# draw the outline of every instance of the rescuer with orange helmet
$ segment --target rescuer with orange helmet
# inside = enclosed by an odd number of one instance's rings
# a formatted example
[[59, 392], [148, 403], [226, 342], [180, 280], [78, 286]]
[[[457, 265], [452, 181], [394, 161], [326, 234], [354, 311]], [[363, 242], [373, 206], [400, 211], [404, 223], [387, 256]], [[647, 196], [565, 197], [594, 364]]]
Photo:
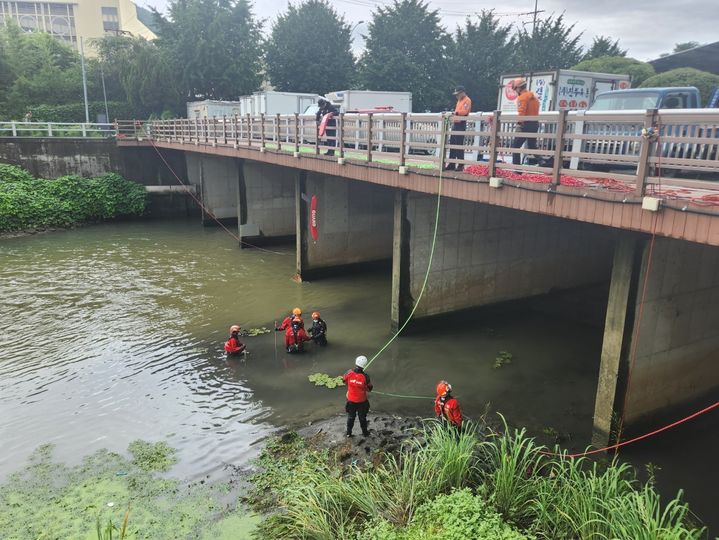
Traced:
[[285, 332], [285, 346], [288, 353], [299, 353], [304, 351], [304, 342], [308, 341], [312, 338], [309, 337], [304, 329], [304, 325], [302, 320], [299, 316], [295, 316], [292, 320], [290, 325]]
[[327, 346], [327, 326], [326, 322], [322, 319], [319, 311], [314, 311], [312, 314], [312, 325], [310, 329], [310, 335], [315, 344], [322, 346]]
[[461, 430], [463, 419], [458, 400], [451, 395], [452, 387], [447, 381], [441, 380], [436, 387], [436, 396], [434, 405], [436, 417], [456, 428]]
[[242, 328], [238, 325], [232, 325], [229, 330], [230, 331], [230, 335], [229, 339], [225, 342], [224, 348], [226, 352], [230, 355], [236, 355], [240, 354], [244, 352], [246, 348], [245, 344], [239, 341], [239, 333]]
[[303, 311], [299, 307], [295, 307], [287, 317], [285, 317], [280, 326], [276, 327], [276, 331], [285, 331], [291, 327], [292, 321], [295, 317], [301, 317]]
[[[518, 94], [517, 100], [517, 111], [519, 118], [517, 121], [517, 131], [524, 133], [538, 133], [539, 123], [537, 120], [523, 120], [522, 117], [530, 116], [536, 116], [539, 114], [540, 106], [539, 100], [533, 92], [527, 89], [527, 81], [522, 78], [518, 78], [513, 81], [512, 85], [514, 89]], [[537, 150], [537, 138], [517, 136], [512, 141], [512, 148], [521, 148], [526, 142], [528, 150]], [[521, 165], [522, 161], [522, 154], [518, 153], [513, 153], [513, 165]]]
[[344, 374], [342, 378], [343, 382], [347, 387], [347, 400], [345, 408], [347, 414], [346, 437], [352, 437], [352, 432], [356, 417], [359, 416], [360, 425], [362, 430], [363, 436], [369, 436], [367, 414], [370, 408], [370, 404], [367, 397], [367, 393], [371, 391], [373, 387], [368, 374], [363, 371], [368, 364], [368, 360], [366, 356], [358, 356], [355, 361], [355, 367]]

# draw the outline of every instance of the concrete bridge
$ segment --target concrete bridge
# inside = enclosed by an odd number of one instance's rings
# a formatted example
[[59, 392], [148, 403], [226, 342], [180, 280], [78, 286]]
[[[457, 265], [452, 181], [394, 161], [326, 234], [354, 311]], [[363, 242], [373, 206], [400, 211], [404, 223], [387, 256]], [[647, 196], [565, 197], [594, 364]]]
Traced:
[[539, 116], [538, 150], [520, 150], [526, 157], [543, 159], [543, 166], [509, 164], [517, 117], [495, 113], [471, 115], [465, 132], [452, 132], [452, 119], [437, 115], [340, 115], [334, 135], [322, 138], [313, 118], [292, 115], [117, 123], [119, 151], [153, 153], [176, 165], [184, 155], [184, 167], [174, 165], [181, 180], [202, 195], [204, 221], [236, 222], [241, 240], [255, 245], [295, 237], [297, 249], [297, 276], [312, 280], [346, 266], [392, 260], [392, 322], [395, 329], [406, 320], [423, 282], [433, 236], [442, 156], [450, 149], [464, 150], [466, 159], [449, 160], [465, 166], [465, 172], [443, 172], [436, 250], [425, 295], [414, 316], [419, 319], [602, 282], [610, 282], [594, 417], [595, 444], [603, 444], [615, 437], [620, 420], [630, 426], [665, 415], [667, 411], [714, 393], [719, 386], [719, 187], [719, 115], [718, 111], [649, 111], [618, 114], [547, 113]]

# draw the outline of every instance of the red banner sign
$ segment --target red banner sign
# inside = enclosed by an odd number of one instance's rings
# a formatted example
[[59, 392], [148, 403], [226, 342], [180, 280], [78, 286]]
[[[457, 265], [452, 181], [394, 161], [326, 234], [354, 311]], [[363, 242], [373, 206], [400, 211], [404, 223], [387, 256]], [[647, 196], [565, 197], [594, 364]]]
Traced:
[[317, 199], [316, 195], [311, 196], [310, 211], [310, 230], [313, 241], [317, 241], [318, 237], [317, 218]]

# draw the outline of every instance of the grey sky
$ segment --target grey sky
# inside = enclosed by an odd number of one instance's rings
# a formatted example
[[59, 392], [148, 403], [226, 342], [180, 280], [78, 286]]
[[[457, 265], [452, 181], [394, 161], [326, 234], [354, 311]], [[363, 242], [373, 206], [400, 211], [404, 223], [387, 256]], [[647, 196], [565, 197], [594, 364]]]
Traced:
[[[654, 59], [664, 52], [670, 52], [676, 42], [695, 41], [703, 43], [719, 41], [719, 0], [539, 0], [538, 9], [546, 11], [541, 15], [565, 13], [566, 20], [571, 23], [576, 22], [576, 30], [583, 33], [583, 42], [590, 43], [594, 35], [607, 35], [619, 39], [622, 46], [629, 50], [629, 55], [642, 60]], [[432, 0], [429, 5], [439, 10], [446, 28], [452, 32], [469, 14], [492, 8], [499, 14], [530, 12], [534, 9], [534, 0], [507, 0], [501, 3], [488, 0]], [[391, 0], [331, 0], [331, 4], [352, 24], [370, 20], [373, 6], [391, 4]], [[266, 28], [270, 27], [276, 15], [287, 7], [289, 0], [254, 0], [255, 13], [260, 17], [267, 20]], [[502, 17], [502, 21], [520, 25], [531, 21], [531, 16], [506, 15]], [[170, 0], [138, 0], [138, 3], [164, 10]], [[355, 28], [356, 46], [361, 46], [360, 34], [366, 31], [366, 22]]]

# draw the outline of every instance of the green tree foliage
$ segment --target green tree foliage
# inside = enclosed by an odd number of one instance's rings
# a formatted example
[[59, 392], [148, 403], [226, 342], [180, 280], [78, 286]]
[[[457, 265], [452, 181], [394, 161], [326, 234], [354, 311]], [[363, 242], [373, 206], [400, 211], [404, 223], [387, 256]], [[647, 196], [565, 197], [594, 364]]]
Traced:
[[672, 52], [672, 53], [676, 53], [695, 48], [701, 45], [696, 41], [690, 41], [684, 42], [676, 43]]
[[514, 44], [511, 38], [511, 25], [503, 26], [491, 10], [482, 11], [477, 21], [470, 18], [466, 19], [464, 27], [458, 27], [455, 37], [455, 43], [450, 64], [455, 67], [454, 74], [456, 84], [464, 85], [473, 101], [473, 111], [490, 111], [496, 108], [498, 82], [502, 73], [510, 70]]
[[595, 37], [591, 46], [584, 55], [583, 60], [587, 60], [609, 56], [612, 57], [625, 57], [628, 51], [620, 48], [619, 40], [612, 41], [611, 37], [599, 36]]
[[[249, 94], [258, 89], [262, 81], [261, 71], [262, 67], [263, 41], [261, 33], [261, 23], [255, 18], [248, 0], [174, 0], [169, 7], [169, 21], [158, 16], [158, 35], [157, 46], [164, 54], [159, 57], [167, 60], [168, 69], [178, 74], [180, 88], [187, 99], [235, 99], [241, 95]], [[155, 82], [161, 83], [163, 78], [158, 72]], [[149, 81], [144, 90], [149, 92], [153, 81]], [[155, 86], [152, 93], [162, 91]], [[153, 61], [147, 56], [146, 61]]]
[[702, 105], [708, 100], [712, 89], [719, 85], [719, 76], [711, 73], [702, 71], [692, 68], [679, 68], [655, 75], [643, 81], [640, 87], [678, 87], [693, 86], [699, 89], [702, 101]]
[[518, 30], [515, 37], [516, 42], [514, 67], [518, 71], [524, 72], [566, 68], [579, 62], [582, 57], [582, 48], [579, 43], [582, 34], [574, 34], [576, 24], [567, 25], [562, 14], [558, 16], [551, 16], [544, 19], [538, 19], [535, 30], [530, 26]]
[[637, 86], [655, 73], [654, 69], [650, 64], [631, 58], [620, 56], [609, 56], [585, 60], [573, 66], [572, 69], [605, 73], [620, 74], [626, 74], [630, 75], [633, 86]]
[[267, 74], [273, 86], [280, 91], [325, 93], [335, 90], [350, 88], [354, 73], [354, 58], [351, 51], [351, 28], [326, 0], [308, 0], [297, 6], [289, 4], [287, 11], [279, 15], [272, 28], [271, 35], [267, 44], [266, 58]]
[[447, 109], [451, 104], [451, 83], [449, 57], [452, 40], [441, 25], [438, 12], [430, 10], [429, 5], [421, 0], [395, 0], [392, 5], [377, 8], [369, 25], [369, 34], [366, 39], [366, 50], [360, 61], [360, 79], [364, 87], [371, 90], [408, 91], [413, 92], [413, 106], [416, 111]]

